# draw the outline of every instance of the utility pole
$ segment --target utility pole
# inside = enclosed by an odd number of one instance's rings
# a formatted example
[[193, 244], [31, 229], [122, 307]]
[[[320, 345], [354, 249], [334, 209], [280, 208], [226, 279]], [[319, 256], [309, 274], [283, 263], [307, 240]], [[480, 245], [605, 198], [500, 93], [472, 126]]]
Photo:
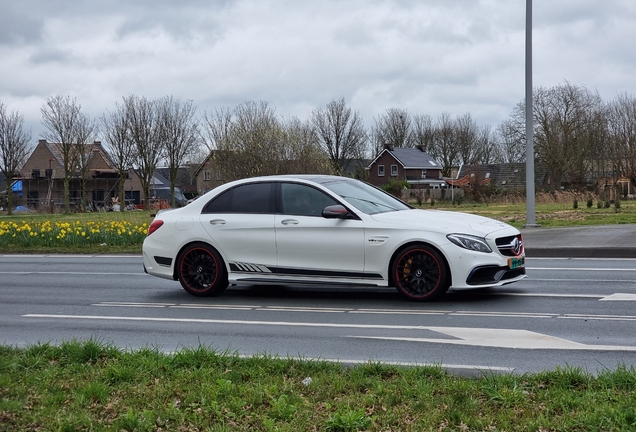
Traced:
[[525, 91], [526, 111], [525, 115], [526, 141], [526, 168], [527, 214], [525, 227], [537, 227], [535, 215], [535, 186], [534, 163], [533, 121], [533, 94], [532, 71], [532, 0], [526, 0], [526, 48], [525, 77], [526, 87]]

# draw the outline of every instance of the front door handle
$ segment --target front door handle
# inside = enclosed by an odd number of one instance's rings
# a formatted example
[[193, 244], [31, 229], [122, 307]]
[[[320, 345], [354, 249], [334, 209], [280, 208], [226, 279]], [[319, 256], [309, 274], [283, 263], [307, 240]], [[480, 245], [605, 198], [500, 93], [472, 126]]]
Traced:
[[286, 225], [296, 225], [300, 222], [298, 220], [292, 219], [286, 219], [281, 221], [281, 224]]

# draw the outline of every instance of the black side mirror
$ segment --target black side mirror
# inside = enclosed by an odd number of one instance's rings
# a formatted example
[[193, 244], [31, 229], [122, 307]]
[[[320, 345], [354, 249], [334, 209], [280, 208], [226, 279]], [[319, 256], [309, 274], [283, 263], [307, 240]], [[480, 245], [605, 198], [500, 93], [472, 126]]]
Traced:
[[351, 218], [351, 215], [345, 207], [341, 205], [332, 205], [325, 207], [321, 215], [325, 218], [332, 219], [347, 219]]

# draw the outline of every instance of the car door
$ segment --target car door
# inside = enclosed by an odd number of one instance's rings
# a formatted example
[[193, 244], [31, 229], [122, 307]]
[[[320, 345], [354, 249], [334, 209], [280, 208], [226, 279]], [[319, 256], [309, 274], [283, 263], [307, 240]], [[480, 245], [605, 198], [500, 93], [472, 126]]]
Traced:
[[268, 273], [276, 264], [276, 251], [274, 203], [275, 185], [270, 182], [259, 182], [240, 185], [222, 193], [209, 202], [204, 208], [200, 217], [201, 223], [233, 271], [256, 272], [263, 272]]
[[305, 184], [280, 182], [278, 208], [275, 224], [278, 262], [277, 271], [283, 274], [311, 276], [344, 277], [361, 277], [364, 269], [364, 228], [361, 220], [345, 219], [329, 219], [322, 217], [322, 210], [329, 205], [342, 204], [321, 190]]

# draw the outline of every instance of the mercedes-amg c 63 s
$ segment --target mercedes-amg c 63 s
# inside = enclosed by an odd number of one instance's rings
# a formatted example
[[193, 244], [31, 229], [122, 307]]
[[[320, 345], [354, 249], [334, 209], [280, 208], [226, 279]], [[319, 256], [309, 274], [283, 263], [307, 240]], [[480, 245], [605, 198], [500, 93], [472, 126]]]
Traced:
[[143, 247], [144, 270], [151, 275], [178, 281], [187, 292], [196, 296], [217, 295], [230, 284], [351, 284], [367, 286], [391, 286], [411, 300], [433, 300], [451, 288], [457, 290], [499, 286], [525, 278], [525, 256], [522, 237], [517, 229], [503, 222], [470, 214], [414, 208], [380, 189], [355, 179], [321, 175], [291, 175], [242, 179], [218, 187], [184, 207], [159, 212], [150, 226]]

